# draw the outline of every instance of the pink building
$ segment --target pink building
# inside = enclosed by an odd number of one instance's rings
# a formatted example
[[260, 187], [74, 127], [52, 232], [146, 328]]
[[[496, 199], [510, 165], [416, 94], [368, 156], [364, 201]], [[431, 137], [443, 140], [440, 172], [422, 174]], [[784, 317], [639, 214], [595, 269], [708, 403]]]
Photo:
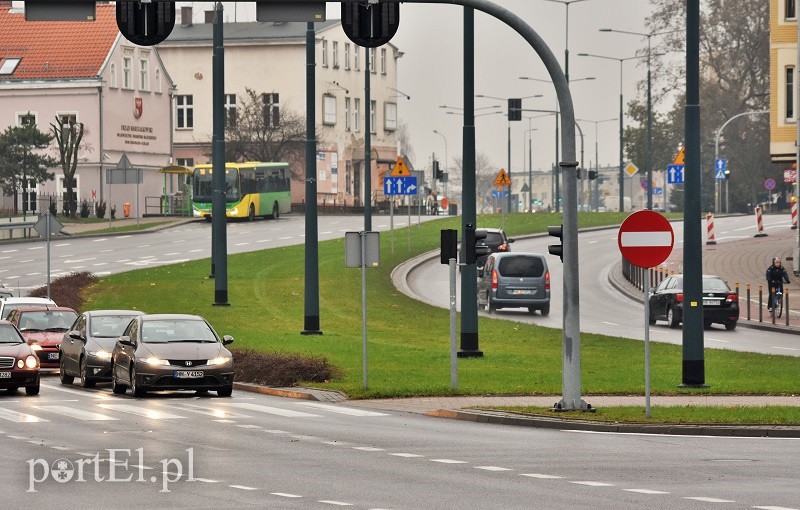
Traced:
[[[100, 176], [115, 167], [125, 153], [134, 167], [143, 169], [143, 181], [139, 190], [139, 209], [142, 214], [159, 212], [161, 194], [173, 194], [181, 189], [179, 178], [170, 176], [166, 179], [155, 170], [172, 163], [172, 101], [174, 85], [163, 64], [156, 48], [139, 47], [122, 38], [117, 28], [114, 5], [97, 5], [96, 21], [82, 23], [26, 22], [22, 11], [11, 9], [10, 2], [0, 1], [0, 130], [8, 126], [35, 123], [41, 131], [49, 132], [51, 123], [72, 119], [86, 126], [76, 174], [78, 200], [103, 201], [117, 208], [117, 217], [122, 217], [124, 203], [131, 203], [132, 215], [136, 214], [136, 186], [132, 184], [109, 185]], [[17, 207], [38, 211], [47, 206], [50, 197], [59, 201], [59, 211], [65, 195], [63, 174], [59, 168], [53, 168], [56, 178], [43, 184], [29, 183]], [[3, 210], [13, 209], [13, 197], [5, 196], [2, 205]], [[51, 149], [53, 157], [59, 156], [54, 142]]]

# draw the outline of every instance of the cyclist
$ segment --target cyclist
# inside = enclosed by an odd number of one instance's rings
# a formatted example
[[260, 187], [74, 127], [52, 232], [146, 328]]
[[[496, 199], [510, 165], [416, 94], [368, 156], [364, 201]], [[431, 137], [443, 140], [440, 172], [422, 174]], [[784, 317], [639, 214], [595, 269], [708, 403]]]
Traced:
[[780, 257], [773, 257], [772, 264], [766, 271], [766, 278], [769, 290], [768, 309], [771, 310], [773, 303], [775, 291], [783, 292], [783, 283], [790, 283], [787, 272], [782, 265]]

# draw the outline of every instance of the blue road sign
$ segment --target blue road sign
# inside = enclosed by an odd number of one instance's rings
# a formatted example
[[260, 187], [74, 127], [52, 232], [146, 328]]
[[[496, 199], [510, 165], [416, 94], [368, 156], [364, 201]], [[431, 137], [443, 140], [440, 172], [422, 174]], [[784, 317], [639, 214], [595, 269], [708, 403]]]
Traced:
[[684, 173], [685, 165], [668, 165], [668, 184], [684, 184]]
[[775, 180], [771, 178], [769, 178], [764, 181], [764, 186], [766, 190], [771, 191], [775, 189], [777, 184]]
[[725, 171], [727, 167], [727, 159], [715, 159], [715, 180], [725, 180], [726, 176]]
[[384, 177], [384, 193], [387, 196], [402, 195], [406, 196], [409, 195], [417, 195], [419, 191], [418, 189], [416, 176], [412, 176], [408, 177]]
[[663, 188], [659, 187], [654, 187], [652, 192], [654, 196], [655, 195], [662, 195], [663, 191]]
[[492, 193], [492, 197], [497, 199], [508, 198], [509, 194], [510, 193], [506, 190], [493, 190]]

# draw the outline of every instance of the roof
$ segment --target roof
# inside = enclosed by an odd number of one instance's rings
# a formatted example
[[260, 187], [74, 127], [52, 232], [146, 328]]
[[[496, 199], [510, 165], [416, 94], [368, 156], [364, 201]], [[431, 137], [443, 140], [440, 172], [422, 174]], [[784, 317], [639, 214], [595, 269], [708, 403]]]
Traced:
[[194, 315], [178, 314], [154, 314], [150, 315], [142, 315], [142, 321], [167, 320], [194, 320], [205, 321], [202, 317]]
[[85, 312], [85, 314], [91, 317], [114, 316], [125, 316], [129, 315], [132, 316], [143, 315], [144, 312], [133, 310], [95, 310], [93, 311]]
[[51, 300], [46, 298], [32, 297], [9, 297], [1, 301], [5, 304], [44, 304], [54, 306], [55, 302]]
[[77, 313], [74, 309], [68, 307], [52, 306], [29, 306], [31, 307], [18, 308], [17, 310], [20, 314], [29, 312], [52, 311], [69, 311]]
[[[290, 22], [284, 23], [262, 22], [237, 22], [224, 24], [224, 41], [229, 42], [244, 42], [267, 41], [271, 42], [290, 41], [305, 41], [307, 25], [305, 22]], [[162, 42], [159, 46], [175, 46], [187, 43], [206, 43], [211, 44], [213, 37], [213, 23], [202, 23], [185, 26], [177, 24], [166, 41]], [[317, 23], [316, 28], [317, 33], [342, 24], [340, 20], [329, 20], [329, 21]]]
[[25, 21], [24, 13], [14, 10], [0, 9], [0, 67], [6, 59], [22, 58], [12, 75], [0, 75], [0, 81], [13, 80], [83, 78], [97, 77], [119, 34], [116, 19], [115, 5], [99, 4], [96, 8], [96, 22], [41, 22]]

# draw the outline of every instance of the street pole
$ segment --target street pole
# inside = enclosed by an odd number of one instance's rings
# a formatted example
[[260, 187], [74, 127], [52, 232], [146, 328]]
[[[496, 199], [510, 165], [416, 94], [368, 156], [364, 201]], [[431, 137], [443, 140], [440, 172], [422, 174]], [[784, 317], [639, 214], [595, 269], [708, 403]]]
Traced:
[[362, 364], [363, 386], [365, 392], [368, 388], [368, 364], [367, 355], [368, 351], [367, 346], [368, 341], [367, 336], [367, 293], [366, 289], [367, 285], [366, 268], [366, 252], [367, 232], [365, 231], [360, 233], [361, 249], [362, 297]]
[[457, 260], [452, 257], [449, 261], [450, 291], [450, 347], [451, 389], [458, 389], [458, 384], [457, 337], [457, 304], [456, 289], [457, 267]]
[[371, 201], [372, 197], [371, 158], [371, 91], [370, 49], [365, 47], [365, 103], [365, 148], [364, 171], [364, 194], [365, 198], [364, 207], [364, 231], [372, 231], [372, 220]]
[[653, 210], [653, 190], [652, 167], [652, 98], [651, 45], [652, 34], [647, 36], [648, 43], [647, 66], [647, 134], [647, 180], [648, 184], [647, 195], [647, 209]]
[[625, 194], [624, 189], [624, 120], [623, 81], [623, 74], [624, 60], [620, 59], [620, 85], [619, 108], [619, 174], [618, 178], [619, 182], [619, 212], [625, 212], [624, 201]]
[[[475, 114], [475, 12], [473, 7], [464, 7], [464, 113], [462, 171], [463, 192], [462, 236], [463, 240], [468, 226], [477, 227], [476, 208], [476, 183]], [[461, 276], [461, 333], [459, 357], [482, 357], [483, 353], [479, 348], [477, 289], [477, 265], [473, 263], [462, 266]]]
[[[511, 150], [512, 146], [511, 141], [511, 125], [510, 116], [509, 116], [507, 132], [508, 133], [507, 138], [507, 150], [508, 154], [507, 161], [507, 173], [510, 181], [512, 172], [511, 169]], [[511, 215], [512, 209], [512, 201], [511, 192], [512, 188], [509, 184], [509, 193], [507, 199], [507, 213]]]
[[315, 26], [313, 22], [308, 22], [306, 33], [306, 126], [305, 225], [304, 319], [304, 328], [301, 335], [320, 335], [319, 286], [318, 241], [317, 182], [316, 167], [316, 154], [317, 148], [316, 133], [315, 40]]
[[226, 219], [226, 170], [224, 128], [225, 117], [224, 102], [224, 47], [222, 2], [216, 2], [213, 29], [214, 48], [213, 53], [213, 135], [212, 158], [212, 236], [213, 252], [215, 257], [214, 266], [215, 285], [214, 306], [228, 306], [227, 258]]
[[[800, 86], [795, 85], [795, 103], [794, 107], [796, 130], [796, 158], [795, 188], [795, 198], [800, 201], [800, 117], [797, 112], [800, 104]], [[797, 240], [795, 250], [793, 250], [793, 264], [795, 268], [795, 274], [798, 274], [800, 255], [800, 227], [797, 231]], [[797, 82], [798, 71], [800, 73], [800, 19], [797, 22], [797, 65], [795, 68], [795, 82]], [[787, 310], [787, 318], [789, 316]]]
[[554, 169], [555, 187], [555, 211], [560, 213], [561, 203], [560, 199], [561, 195], [560, 188], [560, 171], [559, 166], [560, 156], [559, 146], [560, 142], [559, 123], [560, 119], [558, 114], [555, 114], [556, 124], [555, 130], [556, 136], [556, 142], [555, 147], [556, 153], [556, 157]]
[[701, 212], [701, 179], [700, 82], [699, 44], [700, 34], [700, 0], [687, 0], [686, 49], [686, 110], [685, 131], [686, 153], [684, 221], [684, 304], [682, 337], [683, 341], [682, 356], [682, 386], [693, 387], [705, 387], [703, 314], [702, 297], [702, 245], [700, 216]]
[[532, 134], [533, 130], [531, 127], [532, 122], [533, 121], [529, 120], [529, 177], [528, 182], [529, 182], [528, 205], [528, 211], [533, 212], [532, 203], [533, 186], [532, 179], [532, 159], [533, 155], [532, 146]]
[[47, 298], [50, 299], [51, 297], [51, 234], [50, 213], [49, 206], [46, 215], [46, 227], [47, 235], [46, 239], [47, 251]]
[[644, 299], [644, 320], [645, 334], [644, 338], [645, 346], [645, 388], [646, 418], [651, 418], [651, 394], [650, 381], [651, 377], [650, 370], [650, 316], [649, 301], [650, 287], [649, 268], [645, 268], [645, 273], [643, 289]]

